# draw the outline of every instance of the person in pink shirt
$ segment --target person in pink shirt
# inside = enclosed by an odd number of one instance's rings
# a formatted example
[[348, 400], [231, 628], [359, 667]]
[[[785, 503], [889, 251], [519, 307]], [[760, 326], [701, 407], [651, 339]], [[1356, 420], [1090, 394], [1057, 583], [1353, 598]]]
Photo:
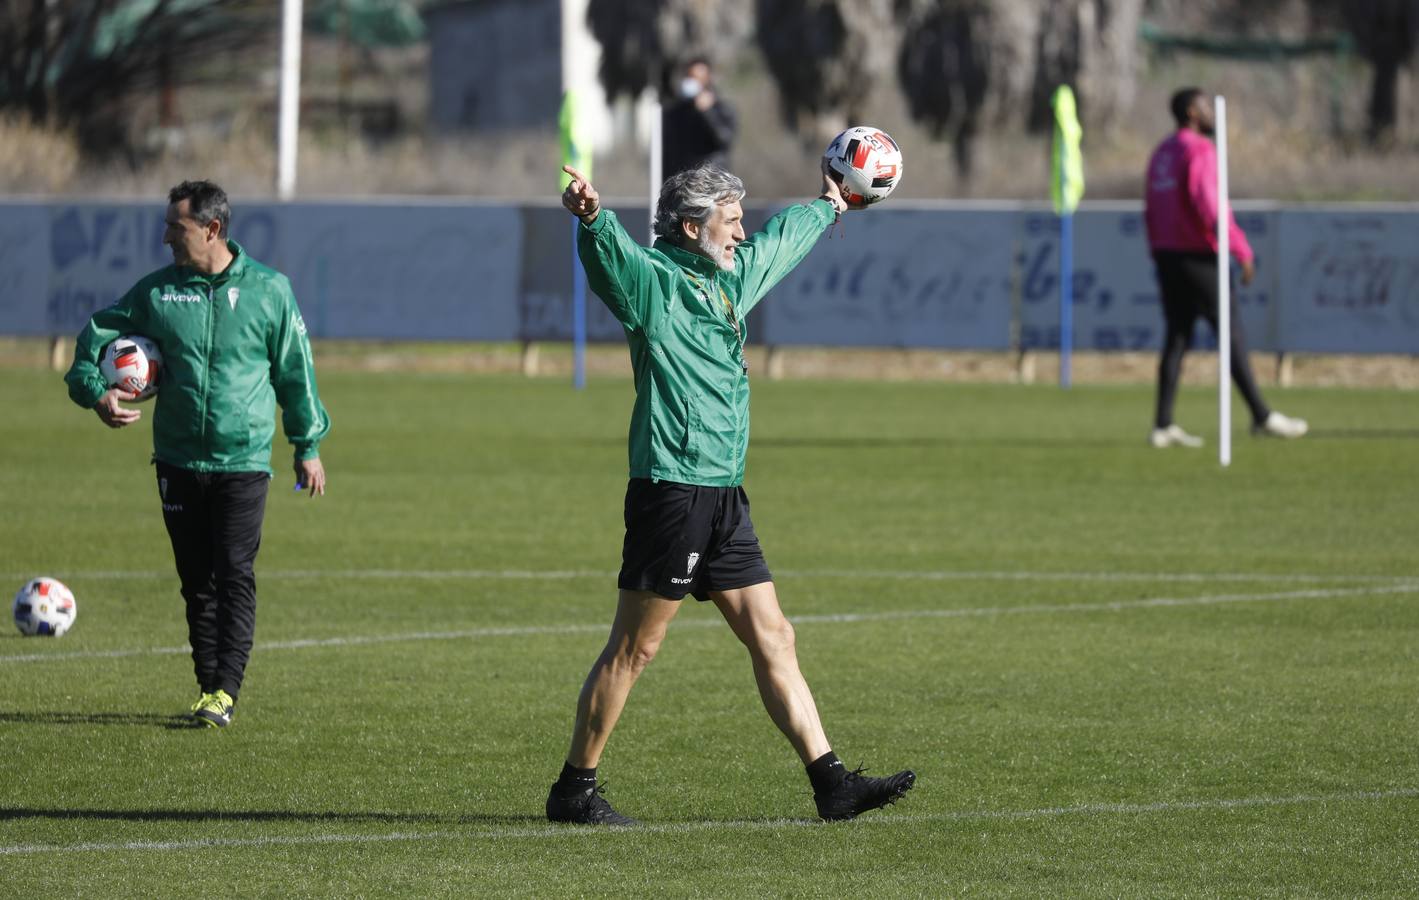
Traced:
[[[1160, 362], [1154, 426], [1148, 441], [1153, 447], [1201, 447], [1204, 440], [1183, 430], [1171, 420], [1182, 364], [1198, 316], [1205, 317], [1215, 331], [1218, 325], [1217, 156], [1213, 142], [1214, 120], [1210, 99], [1198, 88], [1184, 88], [1173, 95], [1170, 108], [1179, 128], [1159, 145], [1149, 160], [1145, 188], [1145, 224], [1159, 285], [1166, 326]], [[1234, 295], [1231, 304], [1231, 376], [1251, 412], [1253, 433], [1295, 438], [1307, 433], [1307, 422], [1271, 410], [1262, 398], [1251, 369]], [[1255, 274], [1254, 255], [1245, 235], [1229, 212], [1229, 248], [1241, 269], [1241, 284], [1250, 284]]]

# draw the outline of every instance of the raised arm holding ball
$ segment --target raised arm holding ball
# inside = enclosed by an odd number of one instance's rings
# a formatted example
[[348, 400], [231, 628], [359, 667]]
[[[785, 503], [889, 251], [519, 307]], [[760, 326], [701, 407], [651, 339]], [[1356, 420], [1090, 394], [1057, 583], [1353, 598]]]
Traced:
[[821, 195], [810, 203], [787, 207], [750, 237], [743, 230], [742, 180], [715, 166], [705, 165], [673, 175], [664, 183], [655, 212], [656, 243], [647, 250], [632, 239], [586, 177], [571, 167], [562, 205], [579, 218], [578, 251], [591, 287], [625, 328], [635, 374], [636, 395], [629, 435], [629, 480], [624, 503], [625, 526], [618, 603], [609, 639], [582, 686], [567, 760], [545, 803], [551, 821], [596, 825], [634, 825], [606, 801], [596, 780], [599, 759], [635, 682], [656, 653], [685, 595], [714, 603], [749, 653], [762, 702], [805, 766], [820, 817], [844, 820], [895, 801], [914, 786], [911, 770], [880, 779], [845, 770], [826, 738], [811, 692], [797, 664], [794, 629], [782, 611], [750, 515], [749, 501], [742, 486], [749, 433], [749, 379], [744, 353], [746, 315], [810, 250], [848, 205], [825, 165]]

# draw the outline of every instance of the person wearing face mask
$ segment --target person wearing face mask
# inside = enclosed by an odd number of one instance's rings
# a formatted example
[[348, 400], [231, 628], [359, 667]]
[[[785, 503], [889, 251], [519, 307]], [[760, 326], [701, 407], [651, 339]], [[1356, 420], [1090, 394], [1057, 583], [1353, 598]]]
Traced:
[[[1173, 409], [1184, 356], [1198, 318], [1205, 318], [1215, 331], [1218, 327], [1218, 247], [1216, 234], [1219, 203], [1217, 192], [1217, 152], [1213, 143], [1214, 113], [1208, 97], [1196, 87], [1176, 91], [1169, 104], [1178, 129], [1157, 147], [1148, 164], [1145, 187], [1145, 225], [1159, 285], [1166, 327], [1159, 368], [1154, 425], [1148, 439], [1151, 447], [1201, 447], [1204, 441], [1173, 422]], [[1307, 422], [1271, 410], [1261, 396], [1250, 367], [1244, 335], [1233, 292], [1230, 311], [1231, 376], [1251, 412], [1253, 433], [1294, 439], [1307, 433]], [[1253, 250], [1229, 209], [1229, 248], [1241, 268], [1241, 284], [1250, 285], [1255, 275]]]
[[669, 177], [661, 189], [653, 225], [658, 238], [650, 249], [633, 240], [584, 176], [572, 168], [562, 204], [578, 218], [578, 252], [590, 286], [624, 327], [631, 353], [636, 394], [629, 433], [629, 481], [624, 502], [624, 531], [618, 602], [609, 638], [582, 686], [566, 763], [545, 804], [548, 820], [586, 825], [636, 825], [609, 804], [596, 780], [599, 759], [636, 680], [655, 655], [685, 596], [712, 602], [749, 652], [761, 700], [805, 767], [821, 819], [849, 819], [897, 800], [913, 787], [915, 776], [909, 769], [881, 779], [846, 770], [828, 743], [813, 697], [798, 666], [793, 628], [783, 613], [750, 516], [749, 502], [742, 486], [749, 435], [749, 382], [744, 355], [745, 317], [764, 295], [802, 260], [847, 206], [836, 184], [823, 172], [822, 194], [810, 203], [787, 207], [751, 237], [743, 229], [743, 181], [717, 166], [703, 165]]
[[677, 99], [664, 108], [662, 119], [662, 174], [667, 177], [702, 164], [713, 164], [728, 171], [730, 151], [737, 132], [737, 119], [734, 109], [719, 93], [713, 82], [711, 67], [705, 58], [694, 58], [686, 64], [676, 89]]

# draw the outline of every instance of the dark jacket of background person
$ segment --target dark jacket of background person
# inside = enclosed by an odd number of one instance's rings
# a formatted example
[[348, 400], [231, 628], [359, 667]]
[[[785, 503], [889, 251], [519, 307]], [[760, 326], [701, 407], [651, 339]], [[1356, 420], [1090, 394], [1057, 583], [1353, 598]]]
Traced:
[[665, 108], [662, 119], [663, 163], [662, 175], [667, 178], [677, 173], [704, 163], [712, 163], [724, 169], [729, 170], [729, 153], [737, 132], [737, 118], [733, 107], [716, 92], [713, 104], [703, 111], [697, 108], [694, 97], [686, 97]]

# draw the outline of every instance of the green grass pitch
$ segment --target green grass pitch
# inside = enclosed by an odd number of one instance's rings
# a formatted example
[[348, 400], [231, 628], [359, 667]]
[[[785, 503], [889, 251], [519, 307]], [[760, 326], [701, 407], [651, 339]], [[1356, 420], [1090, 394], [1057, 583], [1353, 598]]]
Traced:
[[912, 766], [920, 780], [906, 802], [841, 825], [816, 824], [802, 768], [759, 704], [747, 657], [712, 608], [688, 602], [631, 700], [600, 767], [614, 803], [647, 827], [615, 833], [548, 825], [540, 809], [566, 749], [577, 690], [609, 627], [618, 558], [630, 382], [602, 380], [581, 394], [560, 383], [504, 377], [330, 373], [321, 384], [336, 425], [324, 451], [331, 489], [320, 502], [296, 495], [280, 441], [259, 566], [258, 643], [233, 727], [219, 733], [171, 727], [195, 695], [177, 586], [149, 461], [149, 422], [115, 433], [70, 404], [55, 373], [10, 370], [0, 459], [0, 570], [9, 591], [36, 573], [63, 578], [79, 598], [77, 625], [60, 641], [0, 635], [0, 882], [9, 897], [227, 894], [344, 896], [1412, 896], [1419, 892], [1419, 423], [1413, 393], [1324, 389], [1273, 392], [1278, 406], [1311, 420], [1314, 434], [1295, 443], [1253, 439], [1238, 426], [1232, 467], [1216, 464], [1215, 390], [1185, 391], [1179, 420], [1208, 437], [1205, 451], [1147, 449], [1151, 389], [758, 381], [747, 483], [757, 524], [830, 738], [843, 759], [881, 773]]

